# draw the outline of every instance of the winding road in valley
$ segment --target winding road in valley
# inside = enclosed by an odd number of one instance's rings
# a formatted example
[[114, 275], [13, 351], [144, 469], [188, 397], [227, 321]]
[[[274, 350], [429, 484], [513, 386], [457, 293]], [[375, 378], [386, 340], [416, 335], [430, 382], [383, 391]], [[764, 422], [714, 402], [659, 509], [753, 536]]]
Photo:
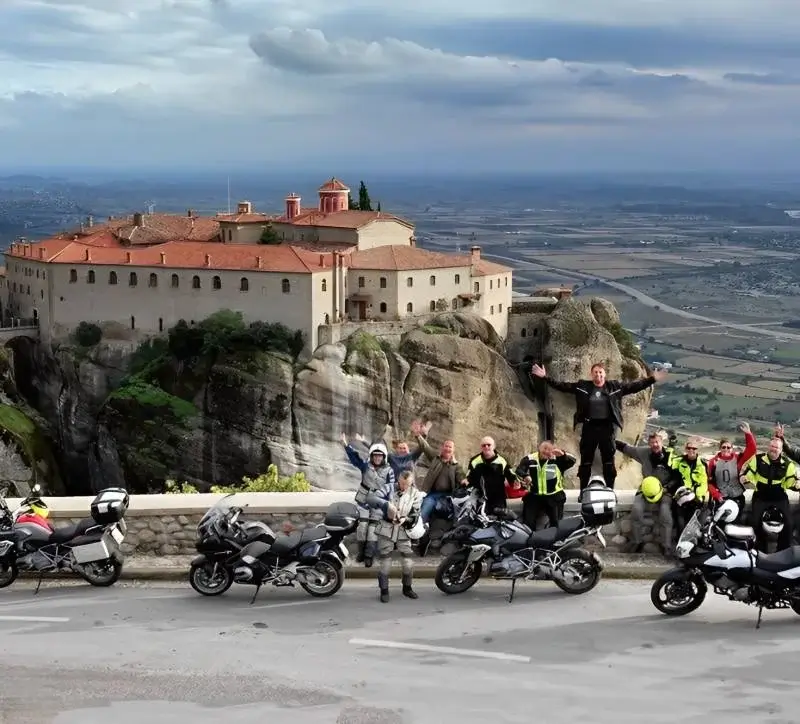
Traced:
[[527, 269], [554, 272], [568, 277], [597, 282], [621, 292], [652, 308], [659, 307], [659, 311], [714, 325], [747, 332], [752, 335], [758, 335], [771, 337], [784, 341], [800, 341], [800, 334], [773, 330], [748, 324], [740, 324], [711, 318], [671, 306], [644, 293], [628, 285], [598, 276], [538, 263], [526, 261], [515, 258], [484, 253], [482, 257], [500, 262], [511, 262], [516, 269], [523, 270]]

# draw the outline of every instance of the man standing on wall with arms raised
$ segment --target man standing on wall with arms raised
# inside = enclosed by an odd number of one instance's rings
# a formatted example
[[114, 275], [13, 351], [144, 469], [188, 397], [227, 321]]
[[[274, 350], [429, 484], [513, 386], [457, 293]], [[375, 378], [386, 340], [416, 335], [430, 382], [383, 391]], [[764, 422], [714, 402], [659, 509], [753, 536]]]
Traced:
[[622, 397], [640, 392], [665, 379], [668, 374], [663, 370], [657, 370], [647, 377], [627, 383], [616, 380], [607, 380], [605, 364], [595, 363], [591, 368], [592, 380], [579, 380], [575, 382], [560, 382], [548, 377], [544, 367], [536, 364], [532, 366], [531, 375], [542, 379], [551, 387], [565, 393], [574, 394], [576, 401], [576, 411], [574, 417], [574, 428], [582, 424], [581, 436], [579, 445], [580, 459], [578, 474], [581, 491], [588, 485], [595, 453], [599, 447], [603, 469], [603, 476], [607, 485], [613, 488], [616, 477], [616, 470], [614, 461], [616, 429], [622, 430], [623, 425], [622, 408]]

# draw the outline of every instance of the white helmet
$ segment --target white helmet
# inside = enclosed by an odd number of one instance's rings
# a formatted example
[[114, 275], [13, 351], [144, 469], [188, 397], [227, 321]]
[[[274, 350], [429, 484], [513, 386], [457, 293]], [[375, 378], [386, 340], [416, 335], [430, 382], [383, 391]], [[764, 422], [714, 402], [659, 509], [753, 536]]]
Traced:
[[734, 500], [725, 500], [717, 509], [714, 515], [714, 521], [718, 523], [725, 523], [736, 519], [739, 513], [739, 506]]
[[682, 506], [696, 499], [695, 493], [689, 488], [685, 486], [681, 486], [674, 494], [673, 498], [678, 506]]
[[383, 443], [376, 443], [371, 445], [369, 449], [369, 455], [370, 459], [374, 453], [379, 453], [383, 455], [385, 461], [388, 457], [388, 451], [386, 447]]
[[773, 507], [766, 510], [762, 516], [761, 521], [762, 528], [767, 534], [774, 535], [778, 535], [784, 528], [785, 524], [785, 520], [783, 515], [780, 511]]

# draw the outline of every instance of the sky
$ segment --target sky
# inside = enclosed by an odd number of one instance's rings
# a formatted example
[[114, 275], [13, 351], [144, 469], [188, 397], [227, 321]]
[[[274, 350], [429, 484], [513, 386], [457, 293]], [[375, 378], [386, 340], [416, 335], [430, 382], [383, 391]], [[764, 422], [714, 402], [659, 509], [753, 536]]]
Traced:
[[787, 172], [800, 166], [800, 15], [794, 0], [384, 0], [4, 0], [0, 4], [0, 171], [77, 166], [108, 169], [318, 171], [325, 176], [357, 171], [412, 172], [680, 171], [685, 170]]

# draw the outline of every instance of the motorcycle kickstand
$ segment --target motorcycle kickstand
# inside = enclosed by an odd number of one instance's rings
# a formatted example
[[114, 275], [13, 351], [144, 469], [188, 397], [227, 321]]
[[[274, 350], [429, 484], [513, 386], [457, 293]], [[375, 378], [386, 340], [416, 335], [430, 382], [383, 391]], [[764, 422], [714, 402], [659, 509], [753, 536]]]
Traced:
[[41, 583], [43, 579], [43, 575], [44, 571], [41, 571], [38, 578], [37, 585], [36, 587], [33, 595], [37, 595], [40, 589]]
[[510, 594], [508, 598], [508, 602], [509, 604], [513, 602], [513, 600], [515, 592], [515, 588], [517, 579], [515, 577], [513, 580], [512, 578], [511, 590]]
[[756, 626], [756, 630], [760, 629], [761, 621], [762, 621], [763, 605], [759, 606], [757, 622]]
[[257, 597], [260, 590], [262, 584], [260, 583], [258, 584], [257, 584], [255, 592], [250, 602], [250, 605], [253, 605]]

